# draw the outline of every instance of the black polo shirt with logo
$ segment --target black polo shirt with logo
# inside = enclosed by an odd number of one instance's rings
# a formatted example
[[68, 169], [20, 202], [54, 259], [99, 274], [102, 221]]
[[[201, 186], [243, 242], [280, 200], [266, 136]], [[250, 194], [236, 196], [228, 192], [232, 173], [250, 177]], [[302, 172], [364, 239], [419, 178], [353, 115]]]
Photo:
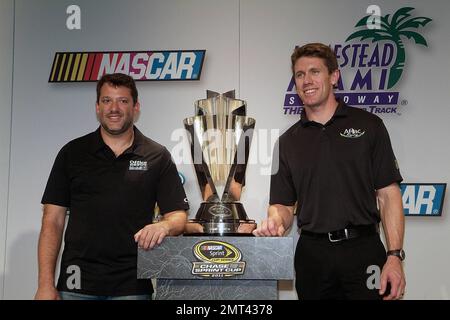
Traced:
[[[135, 127], [133, 145], [117, 158], [113, 152], [104, 142], [98, 129], [94, 132], [72, 141], [65, 145], [57, 156], [48, 180], [41, 204], [53, 204], [69, 208], [70, 212], [64, 240], [65, 240], [57, 289], [61, 291], [69, 291], [86, 294], [118, 296], [124, 295], [148, 294], [153, 292], [150, 280], [137, 280], [137, 245], [134, 240], [134, 234], [146, 225], [152, 223], [156, 202], [162, 214], [177, 210], [188, 210], [187, 199], [176, 168], [167, 149], [144, 135]], [[79, 268], [81, 277], [80, 288], [76, 288], [74, 266]]]
[[279, 204], [291, 206], [297, 202], [296, 214], [298, 227], [313, 232], [322, 233], [342, 229], [350, 225], [365, 225], [378, 223], [380, 219], [376, 198], [376, 190], [402, 180], [387, 131], [380, 118], [363, 110], [351, 107], [340, 101], [332, 118], [324, 125], [307, 119], [304, 109], [300, 120], [279, 137], [278, 144], [279, 157], [274, 152], [274, 173], [271, 178], [270, 197], [270, 204]]

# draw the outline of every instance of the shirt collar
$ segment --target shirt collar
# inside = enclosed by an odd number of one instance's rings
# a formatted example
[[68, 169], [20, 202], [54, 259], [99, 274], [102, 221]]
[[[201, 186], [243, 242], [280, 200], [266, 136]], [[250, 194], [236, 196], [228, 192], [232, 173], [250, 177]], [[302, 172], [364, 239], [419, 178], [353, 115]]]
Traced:
[[134, 138], [133, 143], [131, 147], [130, 152], [131, 152], [139, 156], [144, 156], [144, 152], [143, 150], [146, 137], [134, 126], [133, 128], [134, 130]]
[[[139, 156], [143, 156], [143, 151], [142, 147], [144, 143], [145, 137], [135, 126], [133, 126], [134, 134], [134, 138], [131, 147], [126, 150], [123, 154], [131, 153], [135, 154]], [[105, 143], [101, 135], [100, 125], [94, 133], [91, 145], [92, 154], [109, 147]]]
[[[334, 118], [339, 117], [346, 117], [348, 113], [348, 106], [339, 98], [335, 98], [338, 103], [338, 105], [335, 111], [335, 112], [329, 122], [331, 122]], [[304, 106], [301, 112], [300, 124], [304, 127], [315, 124], [315, 122], [313, 121], [308, 120], [306, 113]]]

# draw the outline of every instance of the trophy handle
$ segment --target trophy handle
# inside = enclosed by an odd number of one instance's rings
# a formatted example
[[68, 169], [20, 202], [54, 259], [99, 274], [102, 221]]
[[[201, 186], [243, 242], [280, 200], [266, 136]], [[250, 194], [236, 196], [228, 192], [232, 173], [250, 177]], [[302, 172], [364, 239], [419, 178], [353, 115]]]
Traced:
[[[250, 118], [246, 118], [243, 125], [244, 126], [243, 131], [245, 133], [240, 136], [236, 152], [234, 156], [234, 160], [231, 166], [229, 174], [225, 185], [224, 192], [221, 199], [222, 202], [229, 202], [238, 201], [240, 198], [241, 191], [244, 184], [244, 177], [242, 177], [242, 180], [238, 182], [235, 178], [238, 166], [242, 166], [241, 171], [245, 173], [249, 155], [249, 150], [253, 135], [253, 131], [255, 124], [254, 119]], [[240, 189], [238, 197], [232, 192], [230, 192], [231, 184], [239, 184], [238, 188]], [[239, 154], [244, 152], [244, 163], [238, 163], [239, 158]], [[247, 138], [249, 142], [247, 146]]]
[[202, 163], [201, 166], [203, 171], [205, 175], [206, 181], [207, 179], [207, 184], [202, 191], [205, 192], [205, 190], [209, 184], [209, 188], [211, 189], [212, 195], [207, 198], [208, 201], [215, 202], [219, 202], [219, 196], [216, 188], [214, 183], [213, 182], [210, 171], [206, 163], [202, 159]]

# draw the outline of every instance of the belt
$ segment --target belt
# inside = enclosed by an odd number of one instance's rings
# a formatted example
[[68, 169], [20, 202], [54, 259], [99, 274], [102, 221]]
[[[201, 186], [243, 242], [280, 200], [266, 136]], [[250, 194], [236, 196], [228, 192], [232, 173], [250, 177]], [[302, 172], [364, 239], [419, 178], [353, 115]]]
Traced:
[[350, 226], [344, 229], [334, 231], [326, 233], [317, 233], [305, 230], [301, 230], [301, 236], [305, 236], [318, 239], [327, 238], [331, 242], [338, 242], [355, 238], [366, 236], [374, 235], [379, 233], [378, 224], [371, 224], [373, 225], [354, 226]]

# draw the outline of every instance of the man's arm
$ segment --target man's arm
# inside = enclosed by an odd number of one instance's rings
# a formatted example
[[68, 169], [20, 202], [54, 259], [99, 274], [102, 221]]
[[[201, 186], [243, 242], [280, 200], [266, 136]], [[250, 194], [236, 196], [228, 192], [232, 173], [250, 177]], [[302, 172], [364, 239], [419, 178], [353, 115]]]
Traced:
[[152, 249], [155, 245], [160, 244], [166, 236], [175, 236], [181, 234], [184, 230], [187, 220], [187, 215], [186, 211], [182, 210], [177, 210], [164, 214], [162, 219], [158, 222], [153, 224], [149, 224], [137, 232], [134, 236], [135, 242], [137, 242], [141, 248], [148, 249]]
[[40, 300], [40, 299], [51, 300], [59, 299], [58, 293], [55, 287], [55, 273], [56, 263], [61, 245], [67, 208], [50, 204], [44, 204], [42, 223], [38, 246], [38, 264], [39, 268], [38, 283], [38, 289], [35, 296], [35, 299]]
[[[394, 183], [386, 187], [377, 190], [377, 195], [380, 212], [388, 250], [403, 249], [404, 227], [404, 216], [400, 189], [397, 183]], [[391, 293], [384, 299], [398, 299], [403, 295], [406, 283], [401, 260], [395, 256], [388, 256], [387, 260], [383, 268], [381, 279], [381, 283], [380, 294], [384, 294], [388, 281], [391, 286]]]
[[267, 219], [263, 220], [260, 226], [256, 230], [252, 231], [255, 236], [283, 236], [286, 230], [290, 228], [293, 222], [294, 214], [294, 206], [287, 206], [279, 204], [274, 204], [268, 207], [268, 215]]

